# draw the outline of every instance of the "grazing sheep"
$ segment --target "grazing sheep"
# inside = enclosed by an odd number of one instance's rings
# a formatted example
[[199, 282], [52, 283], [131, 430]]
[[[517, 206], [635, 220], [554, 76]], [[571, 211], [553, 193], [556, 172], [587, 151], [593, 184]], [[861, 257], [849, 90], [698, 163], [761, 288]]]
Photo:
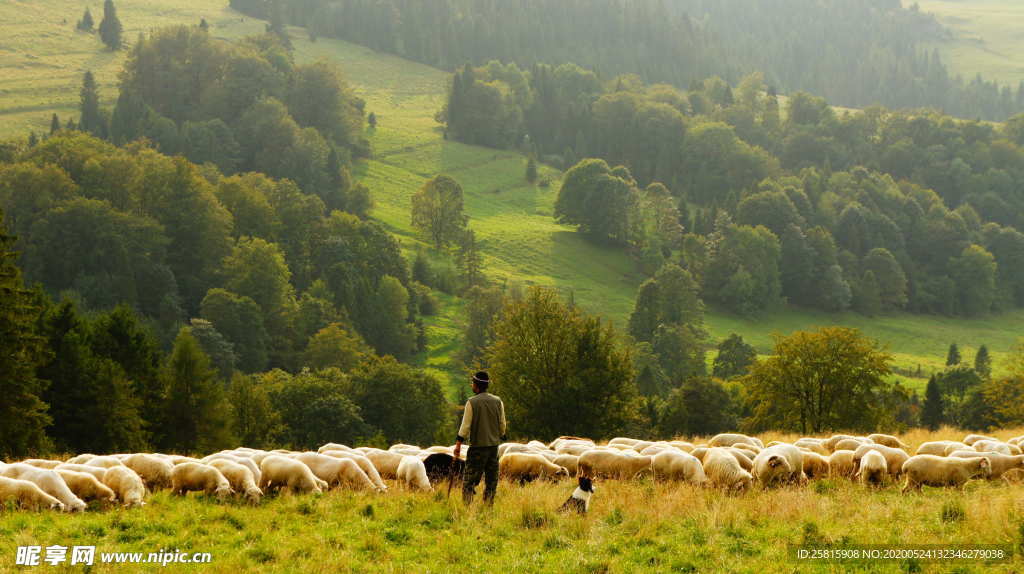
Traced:
[[382, 478], [395, 479], [398, 466], [405, 455], [396, 452], [377, 449], [369, 449], [361, 452], [372, 463]]
[[702, 465], [706, 476], [713, 485], [730, 490], [742, 490], [750, 487], [753, 479], [752, 475], [741, 467], [734, 456], [727, 450], [723, 448], [710, 448], [705, 455]]
[[856, 437], [843, 439], [836, 443], [833, 452], [836, 450], [850, 450], [857, 451], [855, 450], [864, 444], [873, 444], [871, 442]]
[[199, 459], [192, 457], [180, 455], [169, 455], [168, 458], [172, 463], [172, 464], [177, 465], [190, 462], [197, 463], [202, 463]]
[[24, 463], [7, 464], [0, 472], [4, 477], [32, 482], [44, 492], [60, 501], [63, 505], [65, 511], [70, 512], [83, 511], [86, 507], [86, 503], [74, 494], [57, 471], [39, 468]]
[[338, 458], [346, 458], [355, 461], [359, 467], [363, 470], [377, 489], [382, 492], [386, 491], [388, 487], [383, 481], [375, 466], [367, 457], [356, 451], [352, 452], [332, 450], [334, 451], [326, 451], [321, 454]]
[[426, 469], [422, 461], [417, 456], [405, 456], [399, 465], [396, 475], [398, 483], [404, 485], [408, 488], [413, 490], [432, 491], [433, 489], [427, 476]]
[[89, 466], [82, 464], [77, 464], [63, 463], [53, 470], [68, 470], [78, 472], [82, 472], [90, 474], [102, 483], [108, 469]]
[[145, 504], [143, 500], [146, 491], [143, 481], [136, 472], [123, 465], [107, 469], [102, 482], [114, 492], [125, 507], [143, 506]]
[[744, 443], [736, 443], [731, 447], [743, 451], [750, 453], [752, 457], [763, 450], [755, 445]]
[[346, 458], [338, 458], [312, 452], [305, 452], [291, 457], [307, 465], [316, 477], [327, 483], [328, 487], [345, 485], [358, 490], [378, 490], [376, 486], [354, 460]]
[[69, 459], [64, 464], [84, 464], [90, 460], [97, 457], [95, 454], [83, 453]]
[[969, 434], [964, 437], [963, 444], [969, 446], [973, 446], [977, 442], [983, 440], [987, 440], [992, 441], [999, 442], [997, 438], [985, 435], [975, 434]]
[[215, 460], [225, 460], [241, 464], [249, 469], [253, 476], [255, 482], [259, 483], [261, 476], [258, 464], [250, 457], [242, 456], [242, 453], [237, 454], [223, 453], [219, 453], [203, 458], [201, 462], [208, 464]]
[[627, 455], [609, 450], [591, 449], [578, 457], [578, 474], [590, 477], [603, 477], [623, 479], [630, 479], [651, 470], [651, 456]]
[[739, 443], [751, 445], [761, 448], [764, 446], [759, 439], [745, 435], [736, 433], [721, 433], [713, 437], [707, 444], [711, 447], [725, 447], [734, 446]]
[[709, 449], [708, 447], [704, 446], [700, 446], [693, 449], [690, 454], [694, 456], [703, 462], [704, 459]]
[[696, 446], [694, 444], [689, 442], [683, 441], [673, 440], [675, 441], [669, 441], [670, 445], [685, 452], [692, 452]]
[[856, 451], [848, 450], [835, 450], [829, 457], [830, 476], [852, 478], [856, 470], [856, 466], [853, 462], [853, 457]]
[[965, 444], [956, 441], [942, 440], [940, 441], [933, 441], [925, 442], [918, 446], [915, 452], [915, 455], [923, 455], [925, 454], [939, 456], [944, 456], [946, 452], [947, 447], [954, 444], [957, 445], [961, 445], [960, 448], [966, 448]]
[[172, 487], [172, 473], [175, 467], [170, 461], [150, 454], [137, 453], [130, 455], [122, 460], [123, 464], [137, 473], [150, 491]]
[[578, 472], [578, 456], [569, 454], [560, 454], [550, 461], [556, 465], [563, 467], [568, 471], [570, 476], [577, 476]]
[[590, 439], [573, 436], [563, 435], [548, 443], [548, 448], [555, 450], [562, 444], [576, 443], [583, 444], [588, 444], [595, 447], [595, 443]]
[[832, 453], [838, 450], [837, 445], [841, 440], [849, 439], [853, 439], [857, 438], [851, 435], [842, 434], [838, 434], [830, 437], [830, 438], [823, 441], [823, 446]]
[[867, 438], [877, 444], [893, 448], [898, 448], [905, 449], [910, 448], [897, 437], [892, 435], [877, 433], [869, 434]]
[[611, 446], [619, 444], [625, 445], [631, 447], [640, 441], [639, 439], [635, 439], [626, 437], [616, 437], [608, 441], [607, 446]]
[[259, 487], [265, 494], [272, 488], [287, 488], [293, 492], [313, 493], [320, 494], [327, 488], [326, 482], [317, 478], [306, 464], [294, 459], [279, 455], [270, 455], [262, 459], [260, 464], [261, 476]]
[[65, 511], [65, 505], [59, 500], [43, 491], [35, 483], [25, 480], [0, 477], [0, 504], [4, 504], [10, 500], [19, 506], [36, 510], [45, 508], [61, 511]]
[[317, 452], [322, 453], [326, 451], [334, 450], [350, 452], [359, 452], [346, 445], [335, 443], [327, 443], [318, 448]]
[[23, 464], [28, 464], [35, 467], [39, 468], [52, 470], [58, 466], [63, 463], [61, 461], [42, 459], [27, 459], [19, 462]]
[[97, 500], [106, 503], [112, 503], [116, 501], [116, 495], [111, 489], [103, 484], [92, 474], [65, 469], [58, 468], [54, 469], [61, 477], [70, 490], [78, 497], [84, 501]]
[[947, 444], [943, 450], [942, 455], [947, 456], [952, 452], [959, 450], [963, 450], [972, 449], [972, 447], [965, 444], [961, 442], [952, 441]]
[[677, 450], [673, 447], [665, 443], [656, 443], [647, 446], [638, 452], [642, 455], [649, 455], [653, 456], [663, 451], [668, 450]]
[[1000, 441], [983, 439], [975, 441], [971, 446], [978, 452], [993, 452], [1008, 455], [1013, 455], [1014, 453], [1009, 444]]
[[[754, 459], [753, 475], [767, 486], [779, 481], [790, 483], [800, 482], [805, 479], [803, 472], [803, 451], [791, 444], [777, 444], [761, 451]], [[780, 457], [786, 460], [785, 466], [776, 461]], [[777, 464], [770, 464], [774, 459]]]
[[902, 493], [912, 488], [919, 489], [924, 484], [935, 486], [961, 486], [971, 479], [977, 477], [987, 477], [991, 471], [991, 466], [989, 460], [983, 457], [973, 458], [946, 458], [933, 455], [917, 455], [907, 460], [903, 466], [903, 472], [908, 477]]
[[652, 459], [652, 467], [655, 480], [674, 480], [690, 482], [696, 484], [703, 484], [708, 481], [700, 461], [690, 454], [674, 449], [668, 449], [654, 455]]
[[110, 469], [109, 468], [117, 466], [124, 466], [121, 460], [112, 456], [98, 456], [88, 460], [84, 465]]
[[1009, 444], [1020, 447], [1023, 442], [1024, 444], [1024, 435], [1012, 438], [1007, 441], [1008, 445]]
[[811, 442], [804, 439], [800, 439], [793, 443], [797, 447], [802, 449], [806, 452], [816, 453], [824, 457], [828, 457], [831, 452], [820, 442]]
[[184, 495], [188, 492], [203, 492], [208, 495], [213, 494], [222, 501], [228, 496], [234, 493], [229, 481], [216, 467], [201, 463], [186, 462], [175, 466], [171, 476], [171, 487], [173, 494]]
[[261, 490], [257, 486], [255, 478], [251, 470], [245, 465], [223, 458], [218, 458], [210, 461], [208, 464], [216, 469], [226, 478], [234, 492], [239, 493], [243, 493], [249, 501], [255, 504], [259, 503], [263, 494]]
[[878, 444], [867, 444], [861, 446], [855, 450], [853, 458], [853, 464], [858, 467], [861, 459], [867, 452], [876, 451], [883, 455], [887, 463], [888, 474], [897, 477], [901, 475], [903, 463], [911, 456], [901, 449], [897, 448], [893, 448]]
[[882, 453], [876, 450], [869, 450], [860, 458], [857, 471], [853, 478], [859, 478], [862, 485], [873, 485], [880, 486], [883, 482], [888, 472], [889, 467], [885, 457]]
[[499, 459], [499, 477], [511, 480], [519, 480], [521, 484], [540, 478], [555, 480], [562, 478], [569, 478], [568, 470], [549, 461], [544, 457], [537, 454], [525, 453], [509, 453]]
[[970, 450], [960, 450], [950, 453], [949, 457], [962, 458], [970, 458], [983, 457], [989, 459], [991, 472], [989, 476], [990, 479], [997, 479], [1003, 476], [1007, 472], [1016, 469], [1024, 469], [1024, 456], [1020, 455], [1007, 455], [999, 453], [989, 452], [981, 452]]
[[571, 455], [578, 456], [587, 451], [596, 447], [592, 442], [573, 442], [567, 441], [560, 444], [555, 450], [556, 453], [562, 455]]
[[803, 453], [803, 471], [807, 478], [812, 480], [825, 478], [829, 476], [830, 472], [830, 463], [828, 457], [816, 452], [805, 450]]

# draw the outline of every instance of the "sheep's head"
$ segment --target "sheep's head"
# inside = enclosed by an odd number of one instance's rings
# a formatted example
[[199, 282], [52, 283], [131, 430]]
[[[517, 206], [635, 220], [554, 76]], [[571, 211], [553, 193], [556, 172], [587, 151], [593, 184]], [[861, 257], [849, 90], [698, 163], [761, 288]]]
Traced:
[[215, 490], [215, 494], [218, 499], [223, 500], [235, 492], [233, 490], [228, 484], [219, 484]]
[[553, 476], [556, 481], [563, 478], [567, 479], [571, 477], [567, 468], [559, 466], [557, 471], [556, 471]]
[[259, 503], [263, 493], [259, 488], [254, 486], [247, 489], [245, 493], [246, 497], [254, 504]]
[[991, 475], [991, 464], [988, 458], [981, 458], [979, 464], [979, 474], [987, 477]]
[[49, 507], [51, 510], [55, 510], [63, 512], [65, 510], [65, 506], [62, 502], [58, 501], [53, 502], [55, 503], [51, 503]]

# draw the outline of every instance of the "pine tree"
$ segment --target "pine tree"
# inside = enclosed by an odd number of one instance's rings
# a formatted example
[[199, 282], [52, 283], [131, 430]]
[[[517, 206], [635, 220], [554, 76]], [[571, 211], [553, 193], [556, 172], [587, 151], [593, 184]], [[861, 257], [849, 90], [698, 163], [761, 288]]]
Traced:
[[377, 118], [374, 112], [370, 112], [368, 115], [367, 120], [369, 127], [372, 129], [376, 128], [377, 124]]
[[70, 130], [77, 130], [77, 125], [72, 118], [69, 117], [66, 123], [65, 128], [65, 129]]
[[199, 28], [204, 31], [208, 31], [209, 29], [209, 25], [205, 18], [201, 18], [200, 25], [199, 23]]
[[[0, 341], [4, 341], [0, 353], [0, 392], [4, 398], [0, 402], [0, 459], [12, 460], [45, 450], [49, 444], [44, 430], [51, 422], [46, 405], [40, 398], [46, 383], [36, 377], [36, 367], [48, 359], [49, 353], [35, 326], [40, 311], [32, 292], [24, 288], [20, 272], [15, 263], [17, 255], [12, 249], [14, 238], [5, 234], [0, 223]], [[0, 210], [0, 222], [4, 219]]]
[[991, 358], [986, 345], [981, 345], [976, 354], [974, 362], [974, 369], [983, 379], [987, 379], [991, 377]]
[[268, 7], [269, 15], [269, 22], [267, 25], [267, 31], [277, 36], [285, 47], [291, 49], [291, 43], [285, 27], [284, 13], [284, 9], [279, 0], [271, 0]]
[[94, 76], [91, 71], [86, 71], [83, 78], [82, 86], [80, 92], [80, 110], [81, 114], [79, 124], [80, 129], [101, 138], [107, 135], [99, 105], [99, 99], [96, 82]]
[[106, 46], [112, 50], [117, 50], [121, 48], [122, 44], [122, 34], [123, 28], [121, 23], [117, 16], [115, 7], [112, 0], [105, 0], [104, 5], [104, 15], [98, 29], [101, 39]]
[[961, 363], [961, 356], [956, 343], [955, 342], [950, 345], [947, 355], [946, 362], [946, 366], [952, 366], [957, 365]]
[[51, 118], [50, 135], [54, 135], [56, 132], [60, 131], [61, 127], [60, 121], [58, 115], [55, 113], [53, 113]]
[[525, 176], [527, 181], [531, 184], [535, 183], [537, 181], [538, 173], [537, 163], [535, 158], [533, 154], [531, 154], [527, 162]]
[[933, 431], [939, 428], [944, 421], [944, 407], [943, 400], [936, 377], [933, 375], [929, 380], [926, 387], [925, 398], [922, 411], [921, 420], [922, 424]]
[[93, 18], [89, 9], [90, 8], [86, 8], [82, 17], [77, 24], [77, 29], [84, 31], [92, 31], [94, 24]]
[[466, 230], [461, 239], [457, 255], [458, 263], [466, 288], [470, 288], [477, 285], [481, 282], [481, 276], [482, 260], [475, 237], [475, 233], [471, 230]]
[[216, 379], [216, 374], [207, 355], [203, 351], [188, 327], [183, 327], [175, 340], [173, 350], [164, 368], [164, 377], [167, 390], [164, 419], [166, 426], [165, 448], [181, 451], [211, 451], [226, 447], [230, 442], [229, 420], [230, 415], [221, 384]]
[[28, 142], [28, 147], [31, 148], [35, 147], [39, 141], [37, 134], [33, 131], [29, 133]]

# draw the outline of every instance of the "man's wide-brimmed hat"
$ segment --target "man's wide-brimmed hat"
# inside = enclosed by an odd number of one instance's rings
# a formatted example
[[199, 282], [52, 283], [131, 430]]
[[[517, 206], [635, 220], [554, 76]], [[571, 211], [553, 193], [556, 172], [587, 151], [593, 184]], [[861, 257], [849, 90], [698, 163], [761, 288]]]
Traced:
[[485, 385], [489, 384], [489, 376], [487, 372], [483, 371], [478, 371], [473, 375], [472, 380], [473, 382], [482, 383]]

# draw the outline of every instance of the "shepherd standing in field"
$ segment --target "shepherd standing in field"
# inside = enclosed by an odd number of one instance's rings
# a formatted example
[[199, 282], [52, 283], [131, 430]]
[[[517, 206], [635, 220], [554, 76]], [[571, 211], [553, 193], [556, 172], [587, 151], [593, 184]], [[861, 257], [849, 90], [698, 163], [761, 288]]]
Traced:
[[487, 372], [480, 371], [472, 376], [472, 389], [475, 395], [466, 402], [463, 420], [457, 435], [454, 453], [455, 458], [459, 458], [463, 442], [469, 442], [463, 487], [463, 499], [467, 505], [472, 503], [477, 485], [483, 475], [485, 486], [483, 497], [486, 504], [493, 504], [498, 481], [499, 462], [498, 457], [498, 445], [506, 439], [507, 425], [503, 403], [500, 398], [487, 392], [490, 381]]

